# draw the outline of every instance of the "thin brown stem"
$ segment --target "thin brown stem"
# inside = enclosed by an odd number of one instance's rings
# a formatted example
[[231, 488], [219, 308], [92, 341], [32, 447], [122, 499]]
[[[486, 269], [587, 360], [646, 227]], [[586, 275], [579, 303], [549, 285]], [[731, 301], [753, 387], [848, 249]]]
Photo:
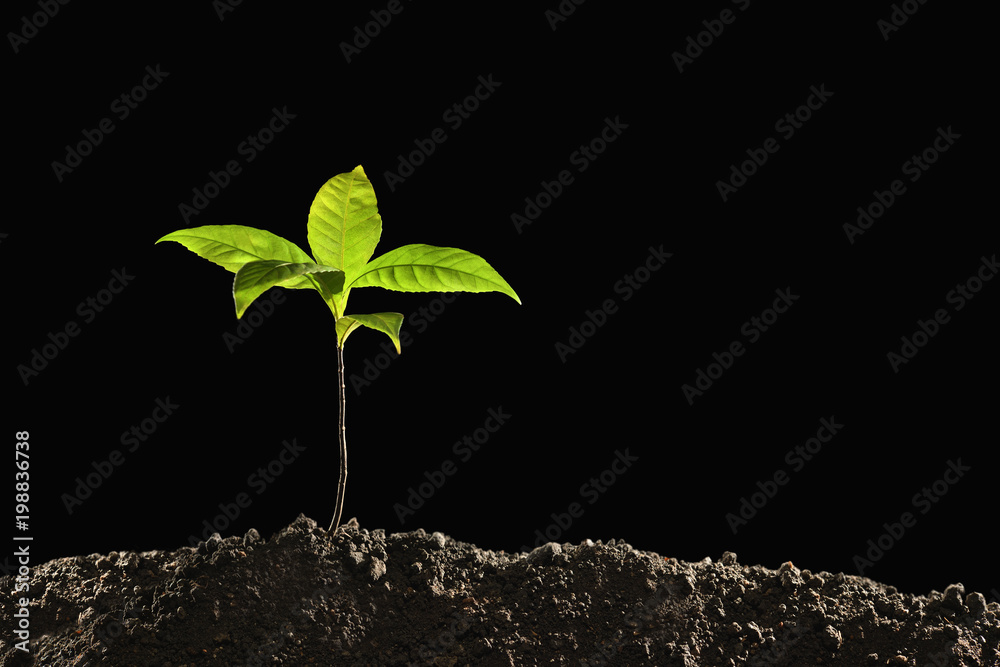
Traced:
[[345, 494], [347, 473], [347, 454], [345, 420], [345, 407], [346, 403], [343, 354], [343, 348], [337, 345], [337, 355], [339, 390], [339, 421], [338, 425], [340, 454], [340, 470], [337, 491], [335, 511], [330, 528], [328, 532], [332, 534], [339, 526]]

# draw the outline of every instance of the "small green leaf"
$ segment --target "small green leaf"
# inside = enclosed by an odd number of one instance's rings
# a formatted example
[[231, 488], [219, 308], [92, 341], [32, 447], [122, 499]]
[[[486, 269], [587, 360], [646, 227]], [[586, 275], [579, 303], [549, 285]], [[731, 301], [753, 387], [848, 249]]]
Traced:
[[362, 326], [360, 322], [348, 316], [337, 318], [336, 323], [337, 344], [342, 350], [349, 334], [359, 327]]
[[396, 349], [397, 353], [401, 353], [401, 346], [399, 338], [399, 332], [404, 318], [402, 314], [391, 312], [347, 316], [339, 319], [337, 323], [338, 346], [342, 348], [349, 334], [360, 325], [385, 333], [392, 341]]
[[[295, 244], [268, 231], [240, 225], [211, 225], [174, 231], [160, 238], [156, 242], [175, 241], [201, 257], [235, 273], [248, 262], [262, 260], [279, 260], [292, 263], [303, 263], [314, 262], [312, 258]], [[297, 289], [316, 287], [313, 283], [304, 276], [282, 287]]]
[[278, 285], [284, 287], [291, 281], [296, 281], [308, 274], [322, 273], [326, 278], [338, 291], [342, 290], [344, 277], [343, 272], [335, 268], [316, 264], [312, 262], [292, 263], [276, 260], [260, 260], [246, 263], [236, 273], [233, 289], [237, 318], [241, 317], [254, 300], [273, 286]]
[[520, 304], [520, 299], [507, 282], [481, 257], [465, 250], [421, 244], [411, 244], [390, 251], [370, 261], [353, 281], [347, 277], [347, 288], [378, 286], [390, 290], [407, 292], [456, 291], [481, 292], [497, 291], [508, 295]]
[[362, 167], [358, 165], [352, 172], [338, 175], [326, 182], [318, 192], [309, 211], [307, 227], [308, 240], [317, 262], [340, 269], [345, 272], [348, 282], [354, 278], [372, 255], [381, 235], [382, 223], [377, 208], [377, 201], [374, 190]]

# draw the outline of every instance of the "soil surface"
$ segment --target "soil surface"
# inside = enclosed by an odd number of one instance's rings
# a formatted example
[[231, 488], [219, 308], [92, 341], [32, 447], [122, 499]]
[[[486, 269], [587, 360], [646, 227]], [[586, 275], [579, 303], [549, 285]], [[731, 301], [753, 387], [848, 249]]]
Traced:
[[0, 579], [1, 664], [170, 666], [193, 665], [657, 665], [661, 666], [772, 665], [1000, 665], [1000, 605], [956, 584], [924, 596], [908, 595], [864, 577], [802, 570], [787, 562], [777, 570], [739, 563], [730, 551], [716, 561], [680, 562], [618, 542], [544, 545], [529, 553], [491, 552], [423, 529], [399, 534], [363, 529], [353, 520], [332, 536], [302, 515], [267, 541], [254, 530], [241, 537], [219, 537], [174, 551], [122, 552], [55, 559], [31, 569], [30, 655], [14, 648], [15, 578]]

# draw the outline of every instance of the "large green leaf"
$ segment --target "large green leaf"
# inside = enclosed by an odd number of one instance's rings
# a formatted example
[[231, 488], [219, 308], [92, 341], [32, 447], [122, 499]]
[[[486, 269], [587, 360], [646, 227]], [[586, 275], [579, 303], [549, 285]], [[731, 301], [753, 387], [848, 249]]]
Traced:
[[360, 325], [385, 333], [392, 341], [396, 349], [397, 353], [401, 353], [401, 346], [399, 338], [399, 332], [404, 318], [402, 314], [391, 312], [346, 316], [338, 319], [336, 324], [337, 328], [338, 346], [342, 348], [349, 334]]
[[347, 288], [377, 286], [396, 291], [411, 292], [447, 292], [456, 291], [479, 292], [497, 291], [508, 295], [520, 304], [520, 299], [507, 282], [481, 257], [465, 250], [421, 244], [411, 244], [390, 251], [370, 261], [355, 279], [347, 275]]
[[[263, 260], [277, 260], [294, 263], [311, 263], [314, 259], [295, 244], [268, 231], [240, 225], [210, 225], [194, 228], [177, 230], [160, 238], [155, 242], [170, 241], [177, 242], [201, 257], [235, 273], [248, 262]], [[296, 289], [309, 288], [316, 286], [304, 276], [282, 286]]]
[[307, 275], [306, 277], [313, 281], [316, 288], [324, 300], [330, 306], [335, 317], [340, 317], [340, 309], [337, 308], [337, 303], [333, 296], [342, 292], [344, 287], [344, 275], [342, 271], [336, 269], [336, 272], [323, 272]]
[[233, 289], [237, 319], [241, 318], [246, 310], [256, 298], [275, 285], [285, 286], [291, 281], [296, 281], [309, 274], [322, 273], [328, 280], [327, 285], [334, 285], [338, 292], [343, 289], [344, 272], [332, 267], [320, 265], [311, 262], [291, 263], [280, 260], [260, 260], [246, 263], [236, 273]]
[[309, 211], [307, 228], [309, 245], [318, 263], [338, 268], [345, 272], [348, 283], [352, 280], [371, 257], [380, 238], [382, 226], [374, 190], [360, 164], [352, 172], [338, 175], [326, 182], [316, 195]]

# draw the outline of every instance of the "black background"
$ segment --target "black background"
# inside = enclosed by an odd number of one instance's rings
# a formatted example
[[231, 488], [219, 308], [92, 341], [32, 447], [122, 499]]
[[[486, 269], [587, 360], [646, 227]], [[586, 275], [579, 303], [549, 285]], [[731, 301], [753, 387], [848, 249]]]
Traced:
[[[559, 542], [614, 538], [685, 561], [735, 551], [742, 562], [858, 573], [855, 561], [906, 510], [917, 520], [864, 574], [918, 594], [959, 581], [988, 595], [999, 586], [990, 546], [996, 538], [996, 312], [1000, 282], [988, 282], [960, 311], [946, 296], [998, 251], [986, 171], [996, 155], [979, 112], [987, 100], [976, 19], [942, 3], [925, 4], [886, 40], [877, 25], [894, 11], [888, 2], [855, 9], [719, 2], [652, 9], [590, 0], [551, 29], [555, 0], [529, 9], [408, 3], [348, 63], [342, 49], [385, 3], [321, 9], [312, 4], [243, 3], [220, 16], [216, 6], [65, 5], [25, 43], [9, 48], [8, 211], [0, 231], [0, 276], [6, 289], [4, 434], [30, 430], [32, 551], [35, 561], [81, 553], [176, 548], [202, 532], [241, 491], [253, 500], [221, 534], [257, 529], [266, 537], [304, 512], [326, 527], [333, 511], [338, 463], [335, 340], [330, 312], [308, 291], [294, 291], [232, 352], [223, 337], [236, 331], [229, 274], [176, 244], [152, 242], [176, 228], [236, 223], [270, 230], [305, 248], [308, 205], [325, 180], [363, 164], [379, 199], [384, 231], [376, 255], [409, 242], [453, 246], [481, 254], [518, 290], [523, 306], [500, 294], [404, 294], [369, 288], [352, 293], [351, 312], [398, 311], [412, 343], [386, 366], [382, 335], [362, 329], [344, 351], [348, 374], [358, 378], [369, 363], [385, 365], [369, 386], [348, 388], [347, 423], [350, 469], [344, 515], [368, 528], [437, 530], [490, 549], [520, 550], [575, 501], [585, 510], [567, 529], [548, 528]], [[842, 228], [896, 178], [908, 188], [854, 244]], [[781, 148], [724, 202], [716, 184], [772, 136]], [[896, 373], [886, 358], [942, 307], [952, 319]], [[692, 405], [681, 390], [736, 339], [747, 349]], [[198, 215], [185, 222], [178, 208], [234, 158], [243, 168]], [[735, 535], [726, 518], [780, 469], [791, 478]], [[517, 229], [511, 218], [565, 169], [575, 178], [532, 224]], [[61, 181], [52, 167], [107, 116], [116, 127]], [[390, 186], [385, 175], [438, 127], [448, 136], [404, 182]], [[793, 471], [784, 455], [815, 435], [823, 417], [844, 426], [800, 471]], [[483, 427], [490, 407], [511, 416], [468, 462], [454, 455], [453, 443]], [[449, 458], [458, 469], [401, 525], [397, 507]], [[914, 183], [902, 164], [932, 144], [940, 127], [961, 137]], [[125, 461], [69, 514], [64, 498], [117, 448]], [[910, 500], [958, 460], [970, 468], [925, 515]], [[133, 452], [122, 446], [121, 434], [152, 415], [157, 398], [180, 406]], [[800, 297], [755, 343], [740, 328], [771, 305], [781, 288]], [[736, 18], [680, 72], [674, 58], [725, 8]], [[564, 362], [556, 350], [608, 298], [618, 309]], [[258, 495], [247, 479], [294, 439], [304, 450]], [[590, 505], [580, 487], [610, 466], [618, 450], [638, 460]], [[123, 269], [135, 278], [88, 323], [76, 309]], [[71, 320], [81, 331], [25, 384], [21, 369]], [[169, 73], [124, 120], [110, 105], [142, 81], [148, 66]], [[237, 147], [268, 124], [275, 108], [295, 116], [250, 163]], [[673, 256], [627, 299], [614, 286], [660, 247]], [[790, 138], [774, 123], [808, 101], [813, 86], [833, 93]], [[501, 83], [456, 129], [442, 115], [475, 91], [481, 76]], [[582, 172], [571, 155], [600, 135], [608, 118], [625, 127]], [[19, 33], [38, 4], [9, 6], [4, 28]], [[439, 313], [418, 327], [421, 307]]]

